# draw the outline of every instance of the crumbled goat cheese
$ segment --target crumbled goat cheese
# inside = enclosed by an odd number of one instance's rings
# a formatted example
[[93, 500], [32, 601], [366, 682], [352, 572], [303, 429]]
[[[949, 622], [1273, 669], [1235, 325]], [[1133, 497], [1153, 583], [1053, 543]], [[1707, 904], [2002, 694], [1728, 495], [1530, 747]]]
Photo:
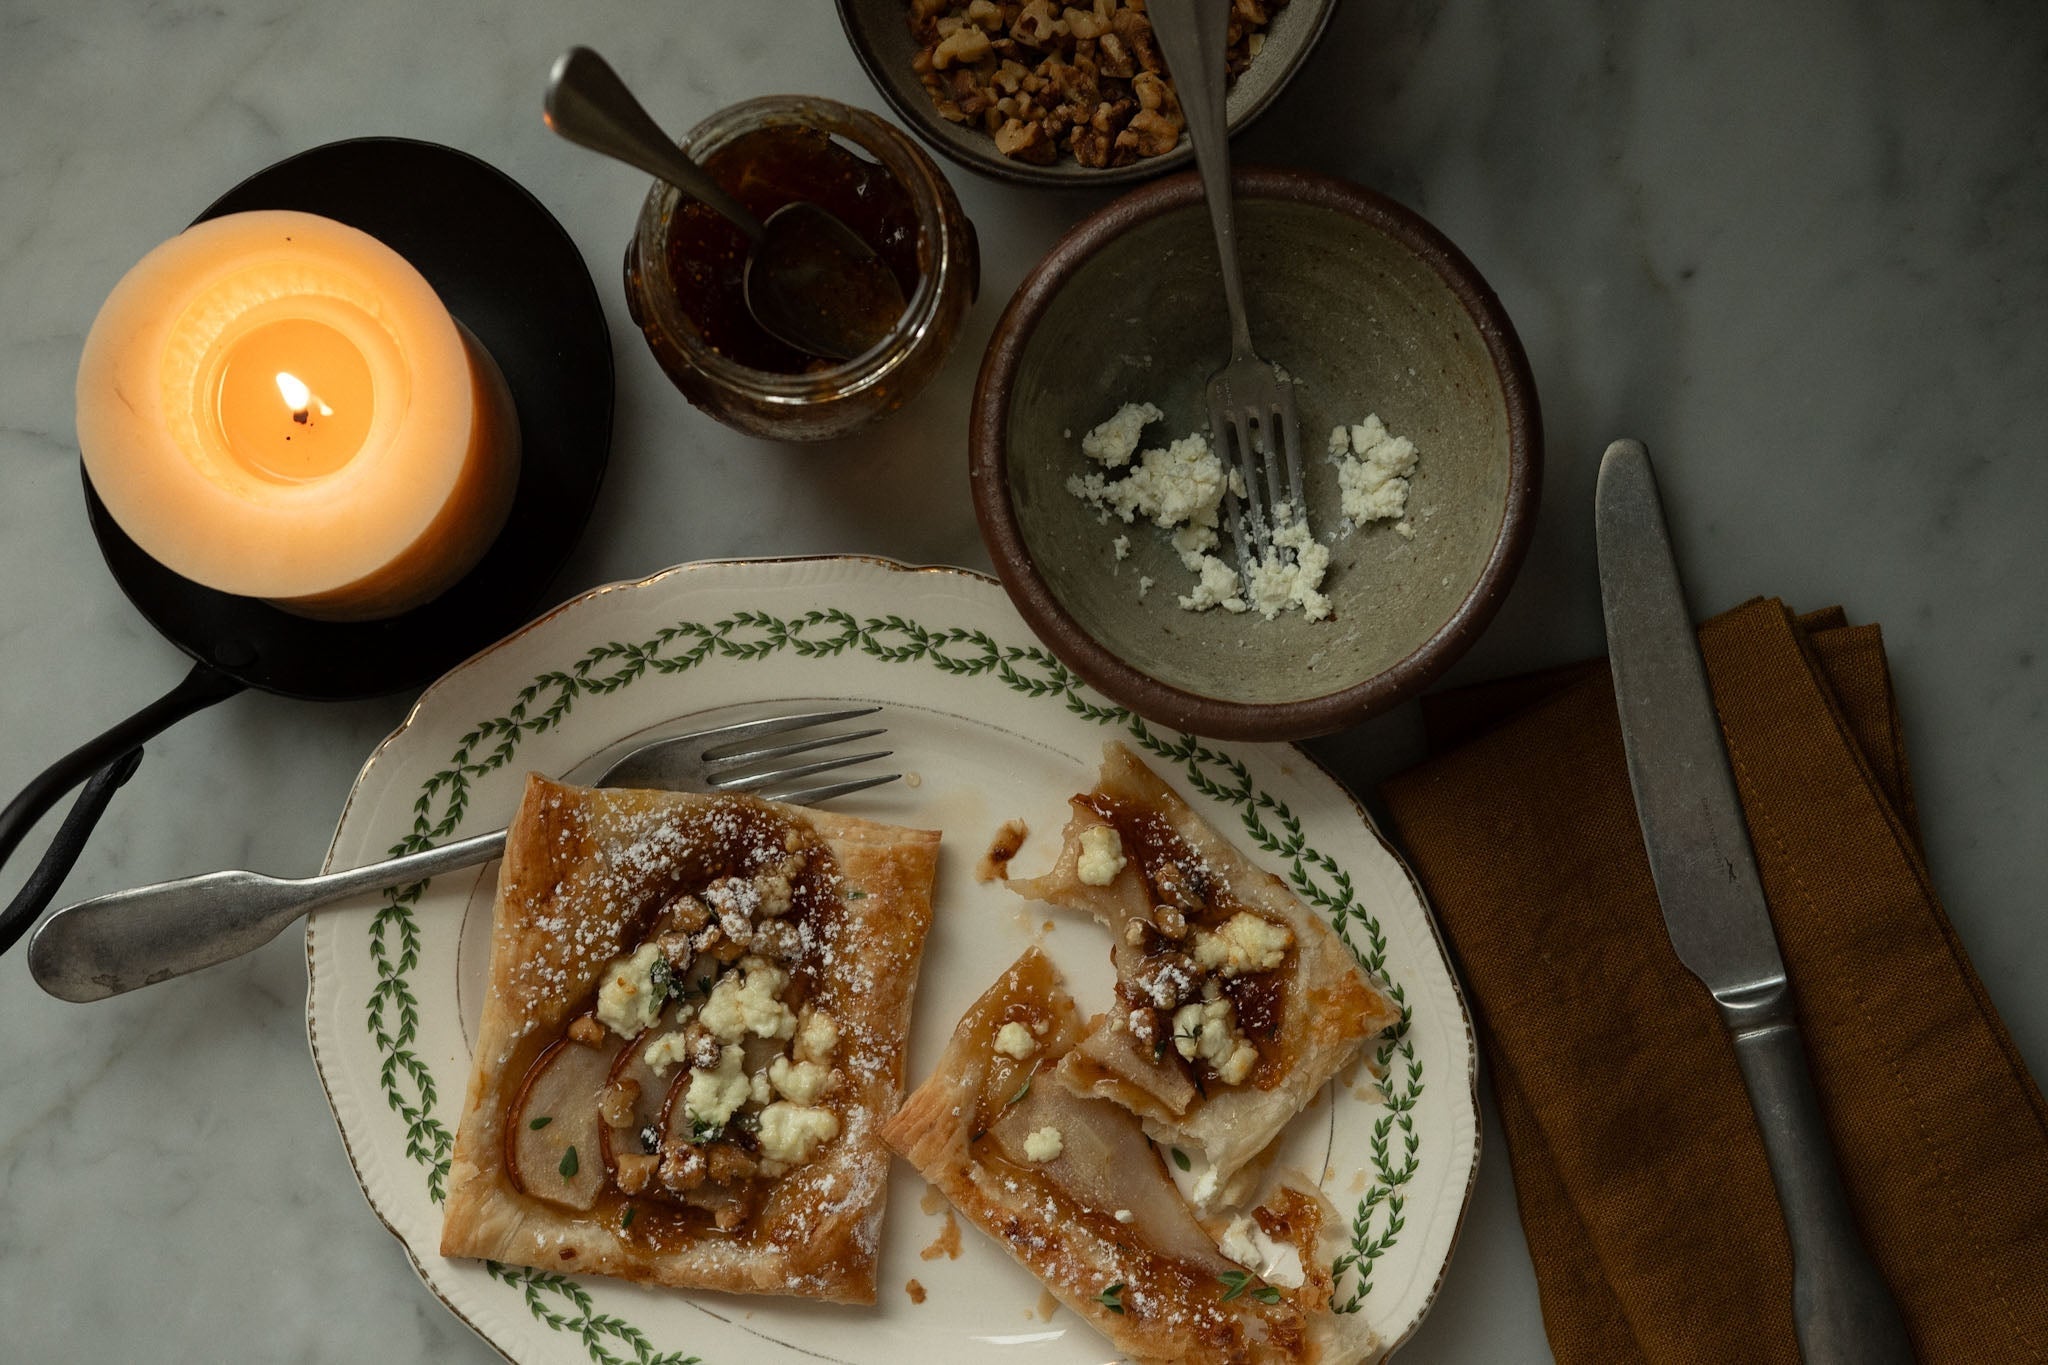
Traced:
[[1226, 1084], [1240, 1084], [1248, 1078], [1257, 1061], [1257, 1050], [1236, 1030], [1233, 1007], [1228, 999], [1220, 998], [1215, 1000], [1191, 1002], [1179, 1008], [1173, 1016], [1174, 1047], [1184, 1059], [1207, 1061]]
[[1021, 1060], [1031, 1055], [1037, 1048], [1037, 1042], [1029, 1029], [1020, 1023], [1013, 1021], [1004, 1023], [998, 1031], [994, 1046], [997, 1052]]
[[1297, 515], [1291, 503], [1283, 501], [1274, 507], [1275, 532], [1268, 553], [1250, 566], [1245, 575], [1249, 605], [1269, 621], [1283, 610], [1298, 607], [1309, 622], [1325, 619], [1332, 613], [1331, 600], [1319, 591], [1330, 561], [1330, 549], [1315, 540], [1304, 518]]
[[1049, 1162], [1058, 1158], [1063, 1150], [1063, 1136], [1056, 1127], [1046, 1126], [1027, 1133], [1024, 1142], [1024, 1152], [1027, 1159], [1033, 1162]]
[[807, 1006], [799, 1022], [790, 1053], [794, 1061], [828, 1063], [839, 1039], [837, 1022], [829, 1013]]
[[1122, 1224], [1131, 1224], [1134, 1220], [1134, 1214], [1129, 1208], [1115, 1210], [1114, 1215], [1115, 1220]]
[[839, 1119], [830, 1110], [805, 1106], [785, 1101], [768, 1104], [761, 1112], [757, 1136], [764, 1159], [788, 1165], [796, 1165], [810, 1161], [822, 1144], [837, 1136], [840, 1130]]
[[787, 914], [793, 906], [793, 889], [787, 873], [775, 872], [759, 876], [754, 883], [761, 897], [757, 913], [765, 918], [776, 918]]
[[765, 1105], [774, 1099], [774, 1092], [768, 1069], [760, 1069], [751, 1074], [749, 1084], [750, 1088], [749, 1093], [751, 1101], [757, 1105]]
[[1217, 510], [1226, 487], [1221, 459], [1212, 451], [1205, 436], [1198, 433], [1179, 439], [1166, 448], [1146, 450], [1125, 478], [1110, 480], [1095, 472], [1069, 477], [1067, 491], [1101, 510], [1112, 512], [1128, 525], [1141, 515], [1165, 530], [1186, 524], [1214, 527], [1217, 522]]
[[743, 1049], [736, 1044], [726, 1046], [721, 1050], [719, 1066], [714, 1070], [692, 1069], [684, 1099], [685, 1111], [693, 1123], [708, 1128], [721, 1128], [752, 1095], [751, 1081], [743, 1071]]
[[1154, 580], [1148, 576], [1141, 575], [1138, 581], [1138, 596], [1142, 600], [1154, 584]]
[[1392, 436], [1375, 413], [1359, 425], [1334, 427], [1329, 440], [1329, 454], [1337, 467], [1344, 514], [1358, 524], [1401, 518], [1406, 510], [1410, 478], [1418, 463], [1417, 449], [1409, 438]]
[[792, 1062], [787, 1058], [777, 1056], [770, 1064], [767, 1075], [775, 1090], [788, 1100], [799, 1105], [811, 1105], [831, 1087], [832, 1073], [828, 1067], [812, 1061]]
[[1272, 1240], [1247, 1214], [1233, 1217], [1219, 1240], [1219, 1248], [1225, 1256], [1252, 1271], [1270, 1284], [1285, 1288], [1300, 1288], [1305, 1278], [1298, 1247]]
[[1192, 955], [1198, 967], [1229, 977], [1275, 969], [1281, 964], [1285, 951], [1294, 942], [1290, 929], [1240, 910], [1214, 932], [1197, 930], [1193, 937]]
[[663, 996], [651, 979], [656, 963], [661, 960], [661, 950], [651, 942], [642, 945], [630, 955], [617, 959], [607, 967], [603, 984], [598, 993], [597, 1018], [615, 1033], [630, 1038], [652, 1025], [659, 1016]]
[[1119, 836], [1114, 826], [1096, 825], [1084, 830], [1080, 836], [1077, 869], [1079, 880], [1087, 886], [1108, 886], [1127, 864]]
[[736, 1043], [749, 1033], [765, 1038], [789, 1039], [795, 1034], [797, 1018], [778, 997], [789, 981], [786, 972], [755, 958], [742, 959], [741, 971], [723, 974], [699, 1012], [699, 1021], [723, 1042]]
[[1081, 444], [1083, 454], [1109, 468], [1118, 468], [1127, 464], [1136, 450], [1144, 427], [1163, 418], [1162, 410], [1149, 403], [1124, 404], [1113, 416], [1084, 435]]
[[655, 1039], [648, 1045], [643, 1054], [643, 1061], [657, 1077], [665, 1075], [669, 1068], [688, 1057], [688, 1050], [685, 1043], [685, 1034], [681, 1031], [674, 1031]]
[[1178, 605], [1185, 610], [1200, 611], [1219, 606], [1232, 613], [1242, 613], [1249, 608], [1241, 594], [1240, 580], [1236, 569], [1213, 555], [1202, 554], [1196, 557], [1190, 568], [1198, 574], [1198, 581], [1192, 593], [1178, 596]]
[[1119, 535], [1112, 541], [1112, 548], [1115, 560], [1122, 561], [1128, 557], [1130, 544], [1128, 535]]

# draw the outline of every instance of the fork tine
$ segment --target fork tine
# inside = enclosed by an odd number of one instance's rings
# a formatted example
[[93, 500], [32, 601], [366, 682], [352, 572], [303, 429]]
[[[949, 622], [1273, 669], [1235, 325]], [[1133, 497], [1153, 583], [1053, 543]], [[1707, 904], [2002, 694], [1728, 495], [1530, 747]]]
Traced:
[[1246, 501], [1250, 514], [1250, 540], [1255, 551], [1262, 549], [1270, 534], [1267, 511], [1263, 501], [1263, 490], [1257, 460], [1257, 449], [1246, 411], [1240, 409], [1231, 414], [1230, 422], [1236, 438], [1238, 453], [1236, 464], [1246, 489]]
[[[1215, 444], [1215, 450], [1224, 468], [1226, 480], [1235, 472], [1248, 491], [1250, 485], [1243, 480], [1240, 454], [1234, 440], [1234, 428], [1228, 406], [1223, 395], [1212, 386], [1209, 396], [1210, 408], [1210, 427]], [[1224, 501], [1227, 505], [1228, 527], [1236, 553], [1236, 562], [1240, 565], [1250, 562], [1251, 527], [1244, 501], [1226, 486]]]
[[1283, 383], [1279, 386], [1277, 408], [1289, 493], [1297, 517], [1306, 519], [1307, 509], [1304, 491], [1299, 424], [1296, 412], [1292, 383]]
[[893, 751], [885, 750], [852, 755], [837, 756], [808, 763], [755, 772], [733, 772], [730, 767], [716, 774], [707, 773], [706, 785], [716, 791], [747, 791], [889, 756]]
[[[1286, 479], [1283, 440], [1272, 404], [1255, 411], [1258, 422], [1261, 462], [1273, 532], [1279, 530], [1279, 508], [1290, 501]], [[1298, 508], [1290, 508], [1290, 516], [1298, 514]]]
[[883, 775], [785, 790], [771, 788], [758, 793], [762, 798], [798, 804], [811, 804], [899, 780], [902, 774], [891, 773]]
[[706, 750], [702, 756], [706, 763], [728, 767], [789, 756], [833, 745], [872, 737], [886, 733], [886, 729], [880, 727], [856, 731], [830, 734], [789, 743], [745, 747], [728, 745]]
[[712, 745], [723, 745], [814, 726], [828, 724], [872, 714], [881, 710], [878, 704], [845, 709], [784, 715], [711, 728], [680, 737], [694, 742]]

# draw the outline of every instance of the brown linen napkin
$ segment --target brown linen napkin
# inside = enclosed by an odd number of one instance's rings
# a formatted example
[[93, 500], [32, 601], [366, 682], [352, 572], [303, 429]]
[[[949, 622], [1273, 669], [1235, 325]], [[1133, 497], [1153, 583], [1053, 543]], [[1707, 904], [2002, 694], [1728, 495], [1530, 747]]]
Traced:
[[[1600, 660], [1425, 700], [1433, 757], [1383, 787], [1396, 827], [1458, 957], [1496, 1092], [1552, 1347], [1560, 1362], [1796, 1362], [1788, 1245], [1747, 1094], [1710, 997], [1673, 955], [1661, 920], [1630, 796], [1608, 670]], [[1929, 885], [1882, 643], [1876, 627], [1847, 627], [1838, 610], [1796, 619], [1777, 601], [1755, 600], [1705, 624], [1700, 640], [1828, 1124], [1864, 1235], [1901, 1305], [1924, 1361], [2048, 1361], [2048, 1112]]]

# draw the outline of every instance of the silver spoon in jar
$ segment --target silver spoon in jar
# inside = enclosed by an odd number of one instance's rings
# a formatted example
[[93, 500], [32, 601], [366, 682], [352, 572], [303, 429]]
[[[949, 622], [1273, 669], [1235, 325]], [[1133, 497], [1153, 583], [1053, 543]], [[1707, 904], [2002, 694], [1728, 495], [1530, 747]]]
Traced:
[[549, 79], [544, 106], [546, 125], [566, 139], [647, 172], [722, 215], [748, 236], [750, 243], [743, 274], [743, 295], [751, 316], [767, 333], [804, 352], [842, 361], [864, 354], [885, 336], [907, 306], [900, 282], [874, 249], [840, 219], [813, 203], [785, 204], [762, 221], [723, 188], [664, 133], [602, 57], [587, 47], [574, 47], [557, 60]]

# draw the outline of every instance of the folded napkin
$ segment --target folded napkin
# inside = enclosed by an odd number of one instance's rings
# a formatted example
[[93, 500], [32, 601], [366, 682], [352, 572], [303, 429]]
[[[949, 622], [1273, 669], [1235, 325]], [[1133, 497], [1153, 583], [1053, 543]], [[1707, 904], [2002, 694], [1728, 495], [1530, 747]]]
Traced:
[[[1382, 788], [1399, 833], [1457, 955], [1496, 1093], [1551, 1344], [1560, 1362], [1795, 1362], [1790, 1255], [1763, 1149], [1730, 1044], [1707, 992], [1676, 960], [1662, 924], [1629, 788], [1610, 678], [1604, 660], [1442, 695], [1424, 703], [1433, 756]], [[1795, 618], [1777, 601], [1756, 600], [1706, 623], [1699, 637], [1825, 1114], [1858, 1220], [1926, 1361], [2048, 1361], [2048, 1110], [1929, 884], [1882, 642], [1875, 626], [1847, 627], [1839, 610]]]

